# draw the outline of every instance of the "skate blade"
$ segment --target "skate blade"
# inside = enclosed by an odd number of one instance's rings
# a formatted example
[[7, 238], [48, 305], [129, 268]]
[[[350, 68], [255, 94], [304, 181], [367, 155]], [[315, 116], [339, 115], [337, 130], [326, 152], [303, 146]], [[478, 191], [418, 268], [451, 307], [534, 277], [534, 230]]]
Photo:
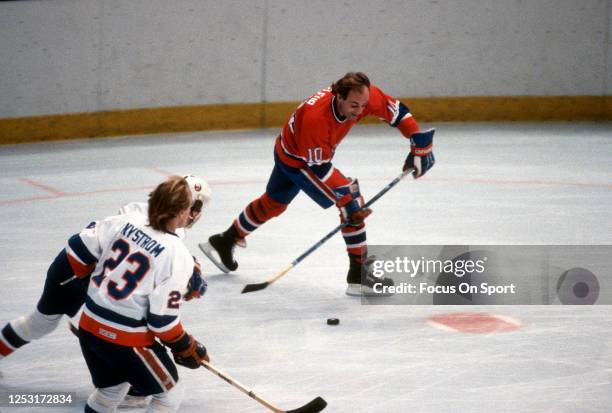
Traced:
[[229, 273], [230, 271], [221, 261], [217, 254], [215, 249], [211, 246], [209, 242], [199, 243], [198, 245], [200, 249], [213, 264], [220, 270], [225, 273]]

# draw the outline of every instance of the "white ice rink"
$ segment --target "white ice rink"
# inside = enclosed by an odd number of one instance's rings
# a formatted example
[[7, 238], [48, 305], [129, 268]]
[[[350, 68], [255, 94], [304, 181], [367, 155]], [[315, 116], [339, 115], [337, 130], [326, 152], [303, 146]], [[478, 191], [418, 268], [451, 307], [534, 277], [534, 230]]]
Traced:
[[[111, 215], [124, 203], [146, 199], [148, 192], [169, 173], [200, 175], [210, 182], [214, 198], [201, 221], [187, 234], [187, 246], [203, 263], [210, 289], [203, 300], [183, 305], [184, 326], [208, 346], [212, 363], [279, 406], [291, 410], [320, 395], [329, 402], [326, 412], [435, 413], [547, 412], [554, 413], [612, 412], [612, 313], [609, 306], [366, 306], [344, 294], [347, 259], [342, 238], [338, 235], [263, 292], [240, 295], [243, 285], [266, 280], [338, 224], [336, 210], [322, 210], [301, 193], [282, 216], [267, 223], [248, 239], [249, 248], [238, 250], [239, 271], [223, 276], [202, 255], [196, 244], [225, 229], [246, 204], [263, 193], [272, 165], [272, 151], [276, 130], [119, 138], [0, 147], [0, 325], [29, 311], [38, 301], [48, 266], [70, 236], [92, 220]], [[405, 180], [376, 203], [367, 227], [370, 244], [612, 244], [612, 124], [454, 124], [437, 124], [435, 143], [436, 166], [421, 181]], [[77, 392], [73, 406], [35, 409], [0, 406], [0, 412], [80, 412], [93, 387], [78, 345], [64, 321], [53, 334], [26, 346], [0, 362], [0, 392]], [[384, 126], [357, 126], [338, 149], [334, 164], [348, 176], [358, 177], [367, 199], [399, 173], [409, 145], [397, 132]], [[267, 410], [206, 370], [178, 369], [186, 390], [181, 412], [241, 413]], [[493, 313], [519, 320], [522, 326], [514, 331], [478, 334], [441, 330], [425, 322], [429, 316], [462, 312]], [[327, 326], [328, 317], [340, 318], [340, 326]], [[612, 274], [600, 274], [600, 283], [612, 282]]]

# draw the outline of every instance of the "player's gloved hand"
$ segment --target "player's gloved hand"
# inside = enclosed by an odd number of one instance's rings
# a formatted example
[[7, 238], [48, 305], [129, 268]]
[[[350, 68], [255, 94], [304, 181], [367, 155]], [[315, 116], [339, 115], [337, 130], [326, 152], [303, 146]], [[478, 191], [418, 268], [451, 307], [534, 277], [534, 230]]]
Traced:
[[334, 191], [338, 198], [336, 202], [336, 205], [339, 209], [342, 221], [349, 224], [347, 225], [357, 226], [361, 225], [364, 221], [373, 211], [369, 208], [364, 209], [361, 207], [365, 204], [363, 197], [360, 193], [358, 181], [355, 179], [348, 183], [347, 185], [335, 188]]
[[410, 138], [411, 144], [411, 151], [406, 159], [403, 167], [403, 171], [410, 169], [414, 169], [414, 177], [418, 178], [424, 175], [435, 163], [435, 159], [432, 151], [433, 137], [435, 129], [430, 129], [424, 132], [419, 132], [412, 134]]
[[205, 346], [196, 340], [190, 335], [184, 332], [179, 338], [171, 342], [163, 342], [166, 346], [170, 347], [174, 357], [174, 361], [178, 364], [191, 369], [196, 369], [200, 367], [203, 360], [208, 362], [210, 361]]
[[187, 292], [184, 296], [185, 301], [189, 301], [195, 298], [200, 298], [206, 293], [207, 289], [207, 282], [202, 278], [201, 271], [201, 265], [198, 260], [194, 256], [194, 266], [193, 273], [189, 281], [187, 288]]

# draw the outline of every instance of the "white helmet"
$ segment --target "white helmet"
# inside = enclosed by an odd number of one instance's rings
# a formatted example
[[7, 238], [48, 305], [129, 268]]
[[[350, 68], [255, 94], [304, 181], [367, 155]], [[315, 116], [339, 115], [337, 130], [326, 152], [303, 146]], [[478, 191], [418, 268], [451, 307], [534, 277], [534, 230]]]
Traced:
[[192, 210], [199, 212], [210, 201], [211, 197], [211, 190], [209, 186], [205, 180], [197, 176], [193, 175], [189, 175], [184, 177], [188, 184], [191, 191], [192, 197]]

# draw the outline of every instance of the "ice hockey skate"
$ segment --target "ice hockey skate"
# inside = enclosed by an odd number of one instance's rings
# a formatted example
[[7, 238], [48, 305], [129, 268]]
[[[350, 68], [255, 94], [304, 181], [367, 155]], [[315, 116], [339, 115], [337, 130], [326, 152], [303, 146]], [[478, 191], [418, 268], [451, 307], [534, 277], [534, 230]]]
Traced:
[[393, 295], [385, 287], [395, 286], [392, 279], [383, 277], [376, 277], [371, 273], [370, 265], [375, 258], [369, 256], [365, 261], [352, 254], [349, 254], [350, 265], [347, 277], [347, 284], [346, 295], [352, 296], [385, 297]]
[[234, 271], [238, 268], [238, 264], [234, 258], [234, 250], [237, 245], [245, 249], [246, 245], [246, 241], [242, 238], [239, 237], [237, 232], [232, 225], [229, 229], [222, 233], [216, 234], [210, 237], [207, 243], [199, 243], [199, 247], [202, 251], [222, 272], [227, 273]]

